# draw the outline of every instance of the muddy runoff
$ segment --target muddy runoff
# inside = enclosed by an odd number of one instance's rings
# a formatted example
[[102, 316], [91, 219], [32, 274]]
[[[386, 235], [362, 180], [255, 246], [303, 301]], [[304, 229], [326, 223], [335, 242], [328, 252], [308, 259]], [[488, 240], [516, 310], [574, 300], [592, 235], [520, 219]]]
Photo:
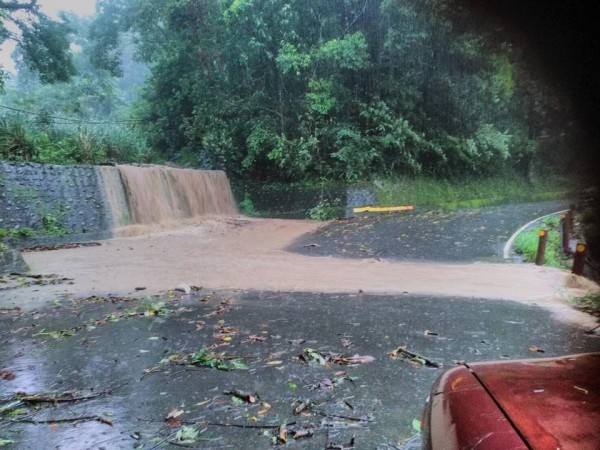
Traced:
[[230, 216], [144, 236], [101, 241], [96, 245], [56, 247], [23, 253], [32, 272], [3, 277], [0, 288], [0, 441], [13, 448], [33, 449], [60, 448], [237, 448], [362, 449], [419, 448], [419, 416], [433, 380], [444, 370], [461, 362], [550, 356], [599, 350], [597, 335], [584, 332], [596, 322], [568, 306], [565, 299], [588, 288], [563, 271], [520, 264], [406, 262], [398, 260], [313, 257], [286, 251], [298, 238], [319, 229], [320, 224], [306, 221], [258, 220]]
[[150, 235], [101, 241], [101, 245], [23, 254], [32, 272], [38, 274], [54, 274], [72, 279], [70, 284], [37, 286], [13, 290], [7, 295], [0, 294], [0, 307], [37, 308], [53, 302], [62, 295], [132, 295], [141, 287], [148, 294], [159, 294], [182, 283], [213, 289], [248, 289], [276, 291], [328, 293], [347, 293], [455, 296], [510, 300], [528, 304], [537, 304], [550, 309], [561, 318], [588, 326], [592, 323], [589, 317], [572, 309], [567, 303], [568, 298], [586, 291], [574, 288], [572, 277], [567, 271], [525, 264], [461, 263], [412, 262], [372, 258], [362, 259], [348, 259], [328, 256], [316, 257], [293, 253], [284, 250], [298, 238], [319, 228], [321, 224], [310, 221], [262, 219], [231, 217], [203, 221], [197, 225], [154, 233]]

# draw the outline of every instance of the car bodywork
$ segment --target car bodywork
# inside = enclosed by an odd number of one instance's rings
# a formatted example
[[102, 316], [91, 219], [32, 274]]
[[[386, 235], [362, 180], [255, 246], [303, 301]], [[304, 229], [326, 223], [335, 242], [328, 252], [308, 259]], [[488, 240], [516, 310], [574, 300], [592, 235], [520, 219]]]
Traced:
[[466, 364], [448, 371], [441, 375], [434, 383], [422, 419], [423, 449], [429, 450], [450, 449], [570, 449], [585, 450], [600, 449], [600, 352], [551, 358]]

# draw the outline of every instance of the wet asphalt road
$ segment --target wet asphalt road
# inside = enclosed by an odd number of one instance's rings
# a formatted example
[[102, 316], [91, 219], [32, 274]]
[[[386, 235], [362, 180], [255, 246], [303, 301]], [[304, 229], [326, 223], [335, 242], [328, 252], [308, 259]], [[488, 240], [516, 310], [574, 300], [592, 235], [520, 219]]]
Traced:
[[[209, 292], [200, 291], [188, 296], [170, 292], [159, 298], [125, 299], [121, 298], [57, 299], [55, 304], [37, 312], [0, 311], [0, 439], [13, 442], [5, 448], [26, 449], [115, 449], [196, 448], [273, 449], [273, 440], [284, 422], [289, 432], [310, 430], [314, 435], [296, 440], [289, 438], [285, 449], [325, 449], [329, 445], [348, 445], [354, 438], [354, 449], [413, 449], [418, 443], [411, 423], [419, 418], [432, 381], [444, 370], [457, 362], [554, 356], [600, 350], [600, 338], [555, 320], [548, 311], [536, 306], [482, 299], [405, 296], [329, 295], [311, 293]], [[423, 251], [411, 254], [460, 261], [498, 256], [497, 245], [527, 220], [563, 208], [562, 204], [545, 203], [447, 213], [418, 213], [398, 221], [398, 216], [378, 218], [367, 228], [368, 219], [328, 225], [323, 233], [304, 237], [295, 247], [303, 252], [324, 251], [331, 239], [331, 251], [356, 257], [364, 252], [357, 246], [366, 245], [382, 257], [398, 257], [403, 247], [401, 239], [391, 246], [389, 238], [401, 228]], [[240, 358], [248, 369], [227, 371], [172, 363], [168, 358], [179, 353], [179, 363], [203, 346], [224, 358]], [[298, 357], [307, 348], [327, 354], [371, 356], [375, 361], [349, 366], [329, 362], [324, 365], [303, 363]], [[388, 353], [401, 345], [443, 365], [442, 369], [419, 367], [388, 357]], [[80, 401], [30, 403], [24, 402], [10, 407], [19, 392], [53, 395], [69, 392]], [[260, 400], [253, 404], [235, 401], [223, 392], [235, 390], [255, 393]], [[426, 235], [417, 239], [419, 227], [426, 234], [442, 225], [448, 238], [431, 245]], [[176, 433], [188, 425], [201, 433], [193, 444], [183, 444]], [[462, 232], [467, 225], [473, 230], [485, 225], [487, 233]], [[311, 405], [296, 415], [293, 410], [304, 400]], [[468, 246], [454, 245], [471, 236], [473, 240]], [[303, 247], [316, 240], [321, 247]], [[530, 350], [536, 346], [545, 353]]]
[[[192, 422], [205, 440], [194, 443], [193, 448], [270, 449], [275, 430], [284, 422], [292, 429], [312, 429], [315, 435], [287, 443], [286, 448], [325, 449], [327, 444], [348, 444], [353, 437], [357, 449], [415, 448], [402, 443], [413, 434], [412, 421], [419, 418], [431, 384], [443, 369], [419, 367], [388, 357], [388, 353], [401, 345], [449, 368], [461, 360], [475, 361], [549, 356], [600, 350], [599, 338], [553, 320], [547, 311], [535, 306], [479, 299], [271, 293], [210, 293], [201, 291], [189, 296], [164, 296], [163, 316], [134, 316], [134, 311], [148, 311], [150, 300], [89, 299], [26, 314], [10, 313], [0, 315], [0, 369], [13, 375], [14, 379], [0, 379], [0, 409], [18, 392], [30, 393], [77, 391], [77, 396], [99, 393], [120, 385], [116, 390], [86, 401], [39, 404], [39, 411], [26, 403], [20, 406], [22, 414], [0, 420], [0, 438], [12, 440], [19, 449], [81, 449], [180, 448], [167, 442], [175, 440], [179, 426]], [[212, 350], [230, 357], [241, 357], [249, 369], [225, 371], [204, 367], [188, 367], [161, 361], [175, 354], [191, 354], [202, 346], [220, 345]], [[332, 363], [323, 365], [303, 363], [298, 357], [307, 347], [320, 352], [374, 357], [375, 361], [351, 367]], [[237, 390], [258, 394], [260, 401], [255, 404], [236, 404], [225, 391]], [[106, 423], [93, 420], [55, 424], [44, 421], [98, 416], [106, 419]], [[311, 400], [311, 407], [297, 415], [294, 410], [301, 400]], [[173, 410], [181, 413], [170, 424], [164, 421]], [[70, 329], [62, 338], [52, 333]], [[533, 346], [543, 349], [545, 353], [531, 352]], [[45, 422], [33, 424], [22, 420]]]
[[538, 217], [568, 208], [568, 201], [551, 201], [536, 203], [527, 203], [468, 209], [461, 209], [454, 211], [440, 209], [428, 210], [418, 208], [411, 212], [373, 215], [335, 221], [310, 234], [305, 235], [288, 247], [290, 251], [317, 256], [338, 256], [356, 258], [371, 258], [457, 262], [479, 261], [500, 262], [504, 245], [511, 235], [523, 225]]

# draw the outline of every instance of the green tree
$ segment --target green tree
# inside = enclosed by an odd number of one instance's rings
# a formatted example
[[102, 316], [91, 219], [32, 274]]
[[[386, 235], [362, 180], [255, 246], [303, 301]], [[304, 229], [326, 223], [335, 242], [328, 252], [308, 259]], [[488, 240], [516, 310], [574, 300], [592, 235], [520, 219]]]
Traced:
[[[12, 39], [16, 41], [21, 50], [25, 64], [34, 71], [38, 73], [42, 82], [49, 83], [60, 81], [67, 81], [75, 72], [69, 48], [69, 42], [67, 35], [71, 31], [64, 21], [58, 22], [51, 19], [40, 11], [37, 0], [22, 1], [16, 0], [2, 0], [0, 4], [0, 43], [8, 39]], [[4, 72], [0, 71], [0, 86], [5, 78]]]
[[549, 92], [542, 80], [526, 81], [523, 60], [502, 35], [493, 30], [472, 30], [466, 24], [473, 18], [449, 0], [344, 0], [336, 2], [322, 0], [289, 2], [282, 0], [104, 0], [99, 2], [100, 14], [93, 23], [94, 63], [116, 74], [119, 70], [118, 55], [123, 32], [135, 37], [139, 45], [137, 54], [151, 69], [137, 112], [145, 122], [152, 147], [166, 159], [197, 167], [225, 168], [232, 176], [262, 180], [342, 179], [353, 180], [379, 175], [426, 174], [440, 176], [486, 175], [516, 168], [524, 174], [536, 159], [540, 148], [539, 128], [554, 136], [547, 114], [553, 106], [543, 98]]

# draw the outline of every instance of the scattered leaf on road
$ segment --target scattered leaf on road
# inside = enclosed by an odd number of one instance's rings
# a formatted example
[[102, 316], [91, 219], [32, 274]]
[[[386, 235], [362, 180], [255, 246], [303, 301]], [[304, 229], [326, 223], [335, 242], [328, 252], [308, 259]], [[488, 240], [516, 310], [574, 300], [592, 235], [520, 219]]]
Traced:
[[0, 373], [0, 378], [4, 380], [9, 381], [14, 380], [16, 377], [13, 373], [7, 370], [1, 370]]
[[255, 393], [251, 393], [238, 390], [233, 390], [229, 391], [224, 391], [223, 394], [226, 395], [230, 395], [243, 401], [247, 403], [253, 404], [257, 403], [260, 399], [260, 397]]
[[415, 367], [419, 367], [424, 366], [428, 367], [439, 368], [443, 367], [443, 365], [424, 356], [418, 354], [411, 351], [407, 350], [405, 346], [399, 346], [398, 348], [388, 353], [388, 357], [389, 356], [394, 359], [398, 359], [409, 362]]
[[165, 423], [170, 427], [179, 427], [183, 424], [182, 423], [178, 418], [185, 412], [183, 410], [179, 410], [175, 408], [171, 410], [165, 418]]

